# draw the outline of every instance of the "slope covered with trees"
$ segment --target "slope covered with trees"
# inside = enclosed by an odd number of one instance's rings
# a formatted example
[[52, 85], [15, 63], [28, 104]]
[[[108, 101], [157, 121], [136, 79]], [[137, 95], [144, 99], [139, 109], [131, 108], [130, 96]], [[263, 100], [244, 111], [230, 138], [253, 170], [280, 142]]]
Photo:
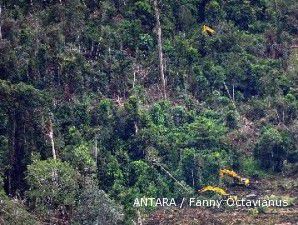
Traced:
[[[0, 0], [0, 224], [131, 224], [138, 216], [152, 212], [151, 207], [138, 211], [132, 207], [135, 198], [144, 196], [181, 198], [208, 184], [217, 185], [220, 181], [218, 174], [220, 168], [229, 167], [251, 176], [258, 176], [268, 172], [276, 176], [281, 172], [290, 174], [297, 171], [298, 146], [298, 91], [297, 44], [298, 5], [296, 0], [186, 0], [180, 1], [158, 0], [30, 0], [26, 1]], [[214, 29], [215, 33], [210, 35], [201, 31], [204, 24]]]

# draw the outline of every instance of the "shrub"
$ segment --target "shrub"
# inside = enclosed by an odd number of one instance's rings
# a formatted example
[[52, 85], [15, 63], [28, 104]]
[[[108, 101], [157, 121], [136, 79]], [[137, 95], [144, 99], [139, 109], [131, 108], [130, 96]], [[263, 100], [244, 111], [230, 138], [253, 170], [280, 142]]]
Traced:
[[78, 187], [76, 178], [77, 178], [75, 170], [71, 167], [69, 163], [60, 161], [60, 160], [49, 159], [47, 160], [34, 160], [32, 164], [28, 166], [28, 174], [26, 177], [27, 182], [30, 188], [27, 192], [27, 196], [32, 200], [30, 201], [34, 203], [34, 206], [38, 211], [43, 212], [50, 211], [56, 209], [60, 207], [65, 208], [72, 207], [75, 203], [75, 199], [76, 191]]
[[267, 107], [266, 103], [260, 100], [253, 100], [250, 102], [250, 106], [246, 109], [246, 115], [249, 119], [254, 120], [258, 120], [266, 116], [266, 111]]
[[250, 177], [263, 177], [265, 174], [261, 169], [257, 161], [252, 157], [246, 157], [242, 160], [241, 165], [241, 169], [243, 172], [245, 174]]
[[228, 112], [226, 116], [226, 122], [227, 126], [231, 129], [233, 129], [237, 128], [238, 123], [237, 118], [236, 112], [235, 111], [231, 111], [232, 110], [228, 111]]
[[286, 157], [286, 154], [287, 144], [284, 139], [282, 135], [277, 129], [273, 128], [268, 128], [263, 131], [263, 132], [255, 148], [255, 155], [256, 157], [259, 161], [261, 167], [265, 169], [272, 169], [272, 170], [277, 172], [281, 171], [281, 170], [283, 166], [283, 161]]
[[110, 225], [122, 224], [121, 222], [123, 219], [123, 208], [115, 203], [104, 191], [99, 189], [96, 184], [89, 187], [83, 191], [79, 198], [79, 203], [77, 208], [75, 212], [74, 220], [74, 224], [86, 225], [93, 224], [112, 224]]
[[11, 224], [18, 225], [40, 225], [41, 223], [32, 215], [28, 212], [23, 204], [21, 204], [21, 201], [14, 200], [10, 200], [5, 194], [3, 190], [0, 189], [0, 224], [7, 225]]

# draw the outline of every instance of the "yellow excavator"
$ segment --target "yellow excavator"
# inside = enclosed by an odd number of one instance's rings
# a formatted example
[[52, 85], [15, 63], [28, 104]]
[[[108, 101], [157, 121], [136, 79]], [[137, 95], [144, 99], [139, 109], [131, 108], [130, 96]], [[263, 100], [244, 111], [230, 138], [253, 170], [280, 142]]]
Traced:
[[210, 186], [211, 185], [203, 187], [201, 190], [198, 191], [201, 193], [209, 191], [214, 192], [222, 196], [226, 196], [230, 195], [223, 189], [218, 187]]
[[208, 26], [207, 25], [203, 25], [202, 32], [209, 35], [213, 35], [215, 32], [215, 30], [214, 30]]
[[200, 190], [198, 191], [201, 193], [208, 192], [210, 191], [216, 193], [225, 198], [231, 198], [236, 200], [237, 198], [237, 196], [231, 195], [226, 192], [223, 188], [212, 186], [208, 185], [210, 186], [206, 186], [204, 187]]
[[[248, 178], [244, 178], [237, 174], [235, 171], [227, 169], [220, 169], [219, 173], [220, 177], [220, 178], [224, 178], [224, 176], [227, 176], [232, 178], [237, 181], [238, 184], [245, 185], [247, 188], [250, 184], [250, 180]], [[208, 185], [208, 186], [203, 187], [202, 189], [198, 191], [199, 193], [210, 192], [208, 191], [216, 193], [225, 198], [232, 198], [236, 200], [237, 200], [237, 196], [231, 195], [226, 191], [222, 188]]]
[[219, 173], [220, 177], [220, 178], [224, 178], [224, 176], [228, 176], [233, 178], [233, 179], [237, 181], [238, 184], [243, 185], [247, 187], [250, 185], [250, 180], [247, 178], [242, 177], [235, 172], [236, 171], [225, 169], [220, 169]]

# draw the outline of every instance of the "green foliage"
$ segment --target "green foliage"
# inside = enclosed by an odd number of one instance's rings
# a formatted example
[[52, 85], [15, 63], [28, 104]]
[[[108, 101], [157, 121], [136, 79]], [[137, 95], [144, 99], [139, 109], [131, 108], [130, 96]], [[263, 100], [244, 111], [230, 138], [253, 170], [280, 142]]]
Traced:
[[206, 185], [214, 183], [214, 184], [218, 183], [219, 179], [218, 175], [218, 171], [222, 168], [229, 166], [233, 167], [235, 163], [236, 164], [235, 160], [233, 159], [233, 155], [229, 152], [225, 150], [217, 149], [216, 149], [212, 151], [207, 151], [203, 152], [202, 157], [202, 181], [201, 185]]
[[103, 191], [99, 189], [96, 184], [87, 184], [87, 186], [79, 197], [78, 205], [76, 208], [73, 223], [78, 225], [99, 224], [103, 224], [107, 223], [112, 225], [113, 224], [120, 224], [123, 220], [124, 215], [123, 212], [123, 208], [117, 204]]
[[249, 177], [261, 177], [265, 176], [265, 172], [260, 168], [260, 166], [256, 160], [252, 157], [246, 157], [241, 160], [240, 159], [241, 165], [241, 169], [243, 172], [243, 174], [245, 174]]
[[100, 187], [104, 190], [111, 190], [113, 187], [117, 187], [117, 185], [123, 185], [123, 173], [120, 167], [120, 165], [115, 156], [111, 155], [108, 154], [106, 158], [103, 158], [99, 159], [99, 166], [98, 170], [99, 180]]
[[252, 100], [249, 106], [246, 110], [246, 114], [250, 119], [254, 120], [258, 120], [266, 116], [266, 112], [267, 106], [266, 102], [261, 100]]
[[69, 145], [65, 146], [65, 150], [63, 152], [63, 158], [69, 162], [73, 167], [77, 169], [82, 173], [86, 172], [87, 171], [94, 170], [95, 166], [95, 160], [93, 155], [92, 154], [92, 148], [90, 144], [84, 140], [84, 139], [81, 134], [75, 127], [71, 127], [69, 130], [69, 136], [68, 138], [73, 142]]
[[237, 116], [237, 112], [233, 111], [230, 110], [230, 112], [229, 110], [226, 116], [226, 122], [227, 126], [231, 129], [233, 129], [237, 128], [238, 124]]
[[140, 161], [136, 161], [132, 162], [131, 167], [132, 172], [130, 181], [132, 182], [133, 186], [139, 190], [141, 194], [142, 193], [147, 196], [157, 196], [157, 194], [158, 190], [156, 186], [152, 186], [151, 183], [153, 181], [154, 177], [154, 172], [146, 162], [139, 160]]
[[0, 219], [1, 223], [6, 224], [25, 225], [40, 225], [41, 223], [38, 219], [29, 213], [26, 209], [25, 205], [21, 204], [23, 203], [19, 201], [14, 201], [10, 199], [9, 198], [9, 197], [5, 195], [4, 191], [0, 189]]
[[69, 164], [70, 163], [60, 161], [60, 160], [49, 159], [47, 160], [35, 160], [32, 164], [28, 166], [28, 173], [26, 179], [29, 186], [29, 190], [27, 192], [28, 197], [34, 202], [34, 206], [36, 210], [41, 211], [45, 213], [49, 210], [55, 210], [58, 206], [67, 207], [71, 207], [75, 205], [75, 201], [76, 193], [78, 186], [77, 180], [78, 176], [76, 172]]
[[229, 0], [225, 5], [224, 11], [225, 10], [226, 11], [227, 19], [229, 19], [233, 21], [240, 27], [246, 29], [248, 28], [250, 24], [252, 24], [256, 19], [255, 10], [252, 6], [251, 8], [251, 1]]
[[219, 22], [222, 18], [223, 20], [223, 10], [221, 8], [220, 1], [213, 0], [209, 2], [208, 3], [206, 6], [206, 13], [208, 20], [209, 21], [214, 23], [215, 22]]
[[283, 162], [286, 158], [287, 154], [287, 151], [293, 148], [293, 143], [291, 142], [291, 138], [289, 138], [289, 136], [282, 133], [276, 129], [274, 128], [268, 127], [270, 128], [265, 128], [255, 148], [255, 155], [259, 161], [260, 164], [262, 168], [267, 169], [271, 169], [271, 170], [279, 172], [283, 167]]
[[156, 125], [164, 125], [168, 123], [168, 119], [165, 117], [167, 116], [166, 111], [169, 110], [170, 106], [169, 102], [160, 102], [162, 103], [155, 104], [152, 108], [150, 113], [152, 122]]
[[195, 159], [196, 153], [194, 149], [185, 149], [182, 154], [181, 163], [182, 176], [184, 177], [185, 182], [189, 185], [193, 186], [193, 187], [197, 186], [197, 183], [200, 178], [199, 174], [199, 166]]
[[153, 45], [154, 41], [153, 43], [153, 38], [148, 34], [144, 34], [140, 35], [140, 41], [139, 48], [142, 50], [146, 50], [144, 49], [148, 50], [152, 49]]

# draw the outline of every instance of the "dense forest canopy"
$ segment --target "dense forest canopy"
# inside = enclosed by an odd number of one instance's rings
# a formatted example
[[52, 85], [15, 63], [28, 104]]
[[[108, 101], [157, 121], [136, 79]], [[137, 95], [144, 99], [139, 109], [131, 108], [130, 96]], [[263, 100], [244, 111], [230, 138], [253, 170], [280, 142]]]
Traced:
[[[255, 177], [266, 171], [277, 173], [285, 170], [285, 164], [297, 165], [298, 159], [298, 100], [298, 35], [298, 5], [296, 0], [186, 0], [177, 1], [160, 0], [0, 0], [0, 194], [0, 224], [39, 224], [43, 221], [54, 224], [130, 224], [139, 213], [132, 207], [134, 198], [143, 196], [160, 197], [180, 197], [193, 192], [205, 185], [219, 183], [218, 170], [225, 167], [233, 168]], [[21, 199], [19, 217], [14, 216], [11, 198]], [[204, 25], [214, 29], [214, 33], [201, 32]], [[153, 209], [143, 209], [142, 214]]]

